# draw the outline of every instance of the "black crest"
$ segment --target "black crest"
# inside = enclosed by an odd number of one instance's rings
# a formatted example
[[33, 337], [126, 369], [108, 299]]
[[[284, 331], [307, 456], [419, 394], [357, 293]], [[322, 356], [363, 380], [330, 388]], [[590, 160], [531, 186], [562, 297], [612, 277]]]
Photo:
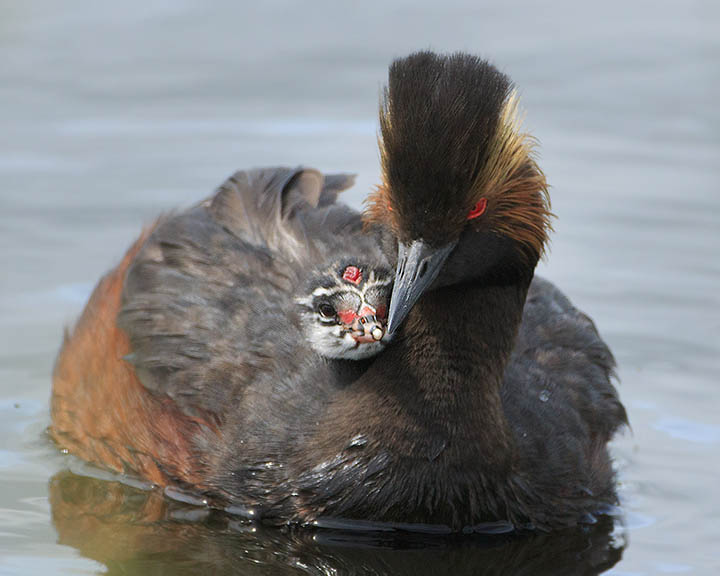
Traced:
[[510, 80], [484, 59], [461, 53], [444, 56], [428, 52], [419, 52], [393, 62], [389, 70], [389, 83], [384, 93], [380, 115], [382, 138], [382, 156], [387, 200], [401, 225], [398, 231], [401, 236], [421, 237], [430, 242], [444, 242], [462, 228], [472, 197], [471, 189], [483, 167], [488, 148], [497, 133], [501, 113], [512, 88]]

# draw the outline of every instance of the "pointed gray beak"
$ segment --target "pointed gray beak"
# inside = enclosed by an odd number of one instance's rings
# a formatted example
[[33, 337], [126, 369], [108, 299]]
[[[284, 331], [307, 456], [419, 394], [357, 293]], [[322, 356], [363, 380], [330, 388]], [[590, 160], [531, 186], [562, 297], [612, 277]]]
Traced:
[[389, 310], [387, 332], [390, 336], [401, 325], [412, 307], [428, 287], [432, 284], [439, 274], [447, 258], [457, 244], [454, 242], [438, 248], [430, 246], [421, 240], [415, 240], [408, 245], [400, 242], [398, 246], [398, 260], [394, 285], [391, 297]]

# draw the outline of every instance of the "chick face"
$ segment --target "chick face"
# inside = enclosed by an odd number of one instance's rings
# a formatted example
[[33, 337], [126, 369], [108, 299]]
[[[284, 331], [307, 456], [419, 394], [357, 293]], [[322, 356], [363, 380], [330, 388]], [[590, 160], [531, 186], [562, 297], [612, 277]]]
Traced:
[[364, 265], [344, 264], [331, 267], [323, 273], [313, 277], [309, 285], [309, 294], [296, 300], [300, 307], [300, 319], [303, 330], [312, 348], [322, 356], [335, 359], [361, 360], [379, 353], [390, 342], [386, 333], [388, 305], [392, 286], [393, 272], [388, 269], [371, 268]]

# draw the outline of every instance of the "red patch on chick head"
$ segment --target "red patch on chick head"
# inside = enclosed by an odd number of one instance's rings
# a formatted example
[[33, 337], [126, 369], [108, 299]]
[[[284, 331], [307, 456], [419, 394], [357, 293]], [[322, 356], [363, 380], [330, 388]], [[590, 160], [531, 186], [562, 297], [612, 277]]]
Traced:
[[359, 317], [371, 316], [375, 316], [377, 314], [376, 309], [369, 305], [365, 304], [361, 309], [359, 313], [358, 314]]
[[344, 325], [350, 326], [354, 322], [358, 315], [352, 310], [347, 310], [338, 310], [337, 316]]
[[355, 285], [359, 284], [362, 280], [362, 273], [360, 269], [354, 266], [349, 266], [345, 268], [342, 277], [343, 279]]

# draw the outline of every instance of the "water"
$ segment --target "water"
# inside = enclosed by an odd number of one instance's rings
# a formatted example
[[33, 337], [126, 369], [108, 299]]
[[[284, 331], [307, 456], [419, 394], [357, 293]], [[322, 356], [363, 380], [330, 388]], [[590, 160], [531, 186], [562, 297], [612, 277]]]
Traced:
[[[0, 3], [0, 501], [0, 574], [312, 573], [430, 574], [437, 573], [540, 574], [716, 574], [720, 569], [720, 429], [716, 417], [720, 348], [720, 229], [718, 225], [720, 161], [720, 6], [714, 2], [612, 1], [582, 7], [576, 2], [535, 3], [363, 2], [349, 8], [330, 2], [214, 3], [212, 10], [200, 1], [65, 4], [47, 1]], [[604, 520], [587, 532], [510, 541], [498, 537], [465, 540], [421, 539], [390, 534], [361, 537], [332, 530], [313, 534], [269, 531], [137, 488], [84, 476], [88, 471], [54, 449], [46, 440], [51, 367], [65, 326], [75, 318], [96, 279], [118, 259], [137, 231], [160, 211], [192, 203], [207, 194], [236, 168], [280, 163], [359, 173], [358, 184], [345, 198], [356, 206], [380, 176], [375, 139], [378, 93], [391, 58], [427, 46], [440, 50], [463, 49], [491, 57], [520, 87], [530, 129], [539, 137], [557, 218], [551, 254], [540, 270], [594, 318], [619, 359], [622, 393], [634, 430], [613, 445], [620, 473], [624, 520], [613, 527]]]

